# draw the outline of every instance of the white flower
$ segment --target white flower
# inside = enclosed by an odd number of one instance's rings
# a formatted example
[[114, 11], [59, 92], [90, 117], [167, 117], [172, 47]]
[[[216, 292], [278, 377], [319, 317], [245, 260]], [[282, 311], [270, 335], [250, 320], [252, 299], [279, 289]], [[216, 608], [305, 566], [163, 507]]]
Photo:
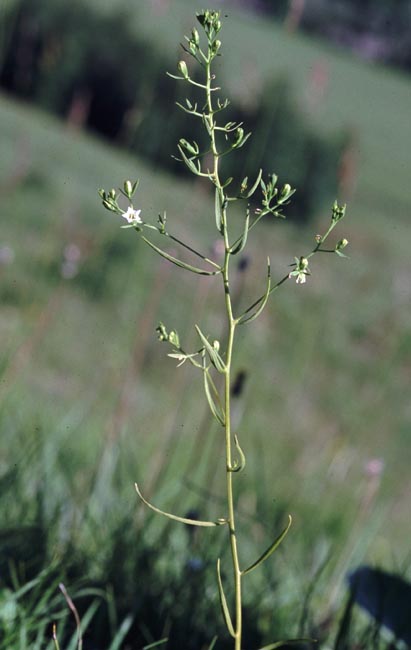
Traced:
[[141, 218], [140, 216], [141, 210], [136, 210], [130, 206], [127, 210], [127, 211], [122, 214], [122, 217], [129, 223], [133, 225], [143, 223]]
[[296, 278], [296, 283], [299, 284], [304, 284], [306, 281], [306, 273], [304, 272], [299, 272]]
[[294, 271], [290, 272], [288, 278], [296, 277], [296, 284], [302, 284], [306, 283], [307, 275], [310, 275], [310, 271], [308, 267], [308, 259], [304, 257], [295, 258], [295, 267]]

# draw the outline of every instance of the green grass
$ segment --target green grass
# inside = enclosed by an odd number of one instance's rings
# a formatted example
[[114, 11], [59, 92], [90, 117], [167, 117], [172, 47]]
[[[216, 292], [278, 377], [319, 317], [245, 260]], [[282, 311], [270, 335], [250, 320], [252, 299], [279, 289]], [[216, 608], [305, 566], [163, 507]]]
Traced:
[[[153, 565], [166, 586], [161, 594], [178, 618], [172, 586], [184, 569], [187, 548], [186, 531], [164, 529], [162, 522], [141, 510], [132, 486], [137, 479], [159, 506], [185, 513], [192, 506], [206, 516], [219, 516], [223, 474], [218, 431], [211, 425], [203, 402], [199, 377], [186, 365], [177, 370], [154, 335], [160, 318], [196, 346], [192, 322], [218, 337], [224, 329], [219, 304], [212, 296], [216, 280], [194, 279], [159, 261], [98, 204], [97, 189], [138, 175], [141, 183], [137, 201], [147, 219], [166, 207], [171, 229], [200, 245], [214, 239], [211, 197], [200, 188], [165, 175], [95, 139], [66, 129], [58, 122], [2, 96], [0, 105], [2, 242], [14, 249], [14, 262], [0, 269], [0, 293], [3, 305], [0, 317], [1, 348], [0, 421], [2, 444], [0, 459], [1, 516], [3, 530], [41, 524], [47, 532], [44, 549], [33, 555], [33, 567], [20, 568], [22, 581], [46, 563], [66, 563], [71, 547], [87, 566], [86, 581], [116, 583], [116, 575], [107, 576], [126, 521], [129, 527], [120, 556], [134, 567], [134, 543], [163, 549]], [[313, 61], [328, 54], [332, 81], [320, 117], [326, 129], [348, 123], [358, 129], [361, 166], [357, 185], [342, 232], [350, 241], [350, 261], [316, 258], [308, 285], [283, 287], [255, 326], [245, 330], [236, 361], [238, 369], [248, 369], [253, 358], [260, 374], [250, 374], [238, 410], [238, 432], [248, 460], [238, 504], [242, 514], [244, 562], [251, 561], [282, 524], [288, 511], [294, 514], [294, 528], [268, 573], [250, 580], [247, 603], [261, 602], [260, 628], [271, 632], [274, 594], [278, 629], [285, 634], [308, 581], [328, 552], [332, 555], [313, 600], [318, 616], [326, 613], [329, 600], [345, 568], [365, 558], [390, 567], [400, 567], [408, 555], [410, 478], [407, 448], [411, 416], [407, 381], [411, 346], [409, 232], [406, 215], [411, 203], [405, 133], [411, 93], [402, 76], [362, 64], [303, 38], [286, 36], [277, 27], [239, 18], [230, 12], [226, 30], [226, 77], [236, 69], [237, 43], [258, 41], [263, 55], [253, 61], [261, 76], [289, 67], [299, 87]], [[245, 276], [237, 276], [241, 304], [247, 305], [264, 285], [264, 259], [270, 254], [274, 277], [281, 277], [293, 257], [311, 249], [313, 233], [324, 228], [329, 215], [323, 213], [307, 232], [298, 232], [288, 223], [265, 224], [250, 237], [250, 267]], [[72, 242], [81, 250], [79, 273], [72, 279], [61, 278], [62, 251]], [[380, 487], [365, 475], [364, 463], [375, 456], [385, 459], [385, 469]], [[170, 17], [170, 48], [181, 36], [180, 1]], [[124, 584], [123, 611], [135, 597], [132, 583]], [[196, 551], [208, 559], [209, 536]], [[144, 29], [155, 29], [148, 10], [144, 15]], [[276, 591], [277, 576], [284, 580], [284, 590]], [[210, 556], [222, 544], [217, 535]], [[387, 109], [386, 96], [398, 98]]]

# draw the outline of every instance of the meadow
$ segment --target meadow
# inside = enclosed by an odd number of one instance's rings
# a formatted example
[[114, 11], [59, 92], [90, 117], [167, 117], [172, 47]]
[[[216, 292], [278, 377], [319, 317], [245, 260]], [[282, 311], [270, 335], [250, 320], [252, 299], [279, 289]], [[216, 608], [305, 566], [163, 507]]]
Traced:
[[[204, 187], [175, 177], [2, 94], [0, 101], [2, 235], [0, 243], [1, 348], [0, 419], [2, 445], [0, 455], [0, 594], [1, 648], [52, 648], [50, 621], [56, 619], [63, 638], [70, 638], [72, 621], [56, 584], [63, 579], [93, 631], [91, 648], [142, 648], [170, 636], [169, 649], [183, 647], [188, 625], [194, 649], [211, 640], [210, 619], [221, 634], [212, 563], [223, 538], [208, 532], [194, 538], [147, 513], [138, 502], [133, 486], [136, 479], [159, 506], [182, 513], [193, 510], [205, 517], [218, 517], [223, 486], [222, 461], [217, 460], [221, 443], [204, 404], [197, 376], [185, 365], [177, 370], [154, 334], [159, 319], [194, 339], [194, 331], [184, 331], [186, 319], [222, 333], [224, 327], [210, 278], [191, 279], [166, 263], [153, 264], [151, 252], [101, 208], [96, 189], [139, 176], [138, 207], [153, 218], [166, 208], [172, 229], [204, 247], [213, 244], [212, 198]], [[286, 283], [244, 341], [234, 365], [246, 380], [236, 400], [236, 417], [248, 460], [238, 504], [247, 562], [281, 526], [290, 511], [295, 521], [291, 532], [267, 569], [251, 579], [245, 602], [253, 640], [307, 633], [332, 615], [334, 626], [346, 593], [345, 572], [364, 561], [406, 574], [409, 570], [410, 428], [409, 384], [411, 351], [409, 217], [411, 202], [408, 137], [411, 96], [409, 81], [395, 72], [377, 68], [301, 36], [283, 34], [280, 28], [227, 12], [224, 64], [227, 93], [247, 99], [247, 79], [261, 79], [275, 68], [290, 75], [301, 103], [306, 102], [309, 73], [316, 61], [326, 59], [330, 84], [312, 118], [319, 130], [350, 126], [354, 133], [355, 183], [350, 187], [344, 233], [350, 241], [349, 260], [315, 259], [308, 284]], [[264, 283], [265, 258], [269, 253], [274, 277], [281, 278], [294, 257], [311, 250], [315, 233], [325, 228], [331, 206], [325, 206], [305, 229], [287, 221], [269, 222], [250, 236], [249, 256], [239, 265], [235, 290], [237, 304], [246, 305]], [[186, 24], [187, 2], [176, 2], [160, 34], [172, 60]], [[143, 14], [146, 34], [158, 32], [159, 19], [149, 11]], [[247, 39], [253, 57], [238, 47]], [[273, 525], [265, 532], [261, 515]], [[250, 374], [251, 358], [260, 372]]]

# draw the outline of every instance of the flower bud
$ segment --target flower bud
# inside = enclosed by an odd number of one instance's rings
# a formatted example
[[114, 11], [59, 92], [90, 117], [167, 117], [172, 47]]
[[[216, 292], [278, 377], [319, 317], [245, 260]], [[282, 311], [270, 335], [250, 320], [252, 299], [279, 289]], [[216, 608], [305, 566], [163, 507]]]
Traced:
[[111, 211], [113, 211], [113, 207], [111, 203], [108, 200], [104, 199], [102, 203], [105, 208]]
[[345, 249], [349, 242], [345, 237], [338, 242], [336, 246], [336, 250], [340, 250]]
[[124, 191], [128, 198], [132, 198], [133, 192], [133, 185], [130, 180], [128, 180], [124, 182], [124, 188], [123, 186]]
[[248, 188], [248, 177], [246, 176], [243, 180], [240, 187], [240, 192], [241, 194], [245, 193]]
[[198, 155], [199, 151], [199, 148], [196, 142], [190, 143], [186, 140], [182, 138], [179, 141], [179, 145], [191, 154], [194, 155]]
[[277, 182], [278, 178], [278, 177], [275, 173], [271, 173], [269, 177], [269, 181], [273, 188], [274, 188]]
[[99, 196], [104, 200], [106, 199], [106, 193], [104, 189], [99, 189], [98, 192]]
[[179, 348], [180, 344], [178, 333], [176, 331], [172, 330], [169, 335], [168, 340], [170, 343], [171, 344], [176, 347]]
[[181, 60], [178, 64], [178, 71], [182, 74], [185, 79], [188, 79], [188, 71], [186, 63], [184, 60]]
[[167, 341], [168, 339], [168, 334], [165, 325], [161, 322], [160, 322], [156, 329], [157, 334], [160, 341]]
[[200, 39], [199, 38], [199, 34], [196, 28], [193, 28], [192, 31], [192, 40], [198, 47]]
[[213, 349], [217, 352], [219, 352], [220, 346], [220, 344], [218, 340], [214, 340], [213, 343]]
[[345, 214], [346, 206], [345, 204], [341, 205], [342, 206], [338, 205], [337, 201], [335, 201], [332, 208], [332, 222], [336, 222], [343, 218]]
[[112, 188], [109, 193], [109, 197], [113, 199], [117, 198], [116, 197], [116, 190], [113, 188]]
[[216, 40], [213, 45], [213, 53], [216, 54], [218, 52], [221, 47], [221, 42], [220, 40]]

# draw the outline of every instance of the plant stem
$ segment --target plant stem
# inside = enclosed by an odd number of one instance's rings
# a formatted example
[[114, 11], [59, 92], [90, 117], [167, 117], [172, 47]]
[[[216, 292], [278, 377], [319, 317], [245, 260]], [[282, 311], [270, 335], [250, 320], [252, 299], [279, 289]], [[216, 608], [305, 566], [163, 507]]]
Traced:
[[232, 452], [231, 411], [230, 399], [231, 377], [231, 366], [235, 327], [236, 323], [233, 317], [232, 310], [231, 299], [229, 291], [228, 269], [230, 254], [228, 250], [226, 250], [223, 278], [224, 278], [225, 300], [229, 327], [226, 357], [225, 388], [225, 427], [226, 449], [226, 477], [229, 533], [234, 577], [235, 601], [235, 650], [241, 650], [242, 622], [241, 571], [239, 565], [235, 524], [235, 519], [233, 489]]
[[225, 252], [223, 269], [222, 274], [224, 287], [225, 303], [228, 327], [228, 335], [225, 364], [225, 442], [226, 464], [226, 482], [228, 517], [228, 524], [233, 571], [235, 607], [234, 640], [234, 650], [241, 650], [242, 634], [242, 608], [241, 573], [239, 562], [235, 524], [234, 498], [233, 491], [231, 409], [230, 399], [231, 379], [231, 365], [235, 331], [237, 322], [233, 315], [229, 278], [230, 247], [226, 209], [224, 205], [224, 192], [219, 175], [219, 164], [220, 154], [217, 147], [215, 132], [216, 128], [211, 93], [211, 58], [210, 53], [206, 65], [206, 87], [209, 130], [214, 163], [213, 178], [221, 211], [221, 231], [224, 238]]

